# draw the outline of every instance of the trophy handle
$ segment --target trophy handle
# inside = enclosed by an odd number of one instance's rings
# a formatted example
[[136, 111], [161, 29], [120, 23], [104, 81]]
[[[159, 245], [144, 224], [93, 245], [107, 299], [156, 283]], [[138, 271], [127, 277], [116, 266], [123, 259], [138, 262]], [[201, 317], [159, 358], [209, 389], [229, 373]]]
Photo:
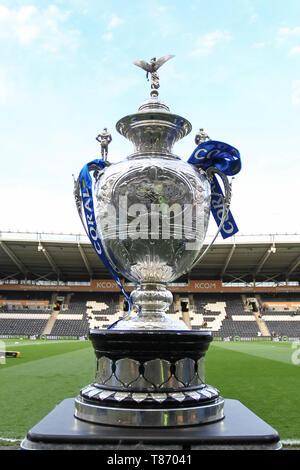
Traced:
[[197, 257], [192, 266], [190, 270], [192, 269], [201, 261], [212, 246], [221, 231], [228, 216], [230, 205], [232, 192], [231, 189], [231, 184], [226, 175], [222, 171], [215, 167], [209, 167], [206, 171], [207, 177], [212, 185], [213, 179], [215, 174], [219, 175], [223, 183], [225, 192], [225, 196], [221, 193], [210, 193], [214, 196], [218, 196], [221, 200], [223, 205], [223, 209], [222, 216], [218, 229], [214, 237], [210, 243], [202, 253]]

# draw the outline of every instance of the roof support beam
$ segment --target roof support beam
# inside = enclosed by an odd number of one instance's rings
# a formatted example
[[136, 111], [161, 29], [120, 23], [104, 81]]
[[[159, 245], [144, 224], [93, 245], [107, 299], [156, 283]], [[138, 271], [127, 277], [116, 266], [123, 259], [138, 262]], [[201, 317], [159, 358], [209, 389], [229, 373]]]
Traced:
[[263, 280], [256, 281], [256, 282], [257, 287], [260, 283], [271, 282], [272, 282], [277, 285], [281, 282], [276, 279], [282, 274], [280, 273], [279, 273], [272, 276], [273, 275], [266, 275], [262, 276], [263, 278]]
[[9, 279], [16, 279], [16, 277], [19, 273], [19, 271], [10, 275], [4, 276], [6, 277], [1, 278], [1, 282], [3, 282]]
[[300, 256], [298, 256], [289, 267], [286, 273], [286, 279], [288, 280], [289, 277], [292, 272], [296, 270], [295, 269], [299, 266], [300, 262]]
[[259, 262], [259, 263], [254, 273], [253, 274], [254, 278], [261, 270], [263, 266], [269, 257], [272, 252], [272, 247], [273, 249], [274, 245], [271, 245], [266, 251], [263, 256]]
[[43, 252], [43, 253], [47, 260], [50, 265], [55, 273], [56, 273], [59, 278], [61, 274], [61, 273], [60, 269], [59, 269], [51, 256], [43, 244], [39, 241], [38, 250]]
[[44, 275], [36, 274], [38, 273], [32, 273], [36, 276], [38, 277], [35, 278], [31, 280], [35, 283], [40, 280], [45, 280], [51, 282], [56, 282], [58, 281], [53, 281], [53, 279], [48, 278], [48, 276], [51, 277], [51, 273], [53, 276], [53, 271], [50, 272]]
[[5, 252], [13, 262], [18, 268], [19, 270], [25, 277], [26, 278], [28, 273], [28, 269], [25, 266], [14, 253], [7, 245], [7, 244], [2, 241], [0, 241], [0, 245]]
[[223, 267], [220, 275], [221, 279], [222, 279], [225, 272], [229, 264], [235, 250], [236, 245], [234, 244], [233, 244], [227, 257]]
[[84, 263], [87, 270], [91, 278], [93, 277], [93, 272], [89, 263], [86, 255], [83, 249], [83, 248], [79, 242], [78, 243], [78, 248]]
[[[227, 274], [228, 277], [232, 278], [232, 282], [239, 282], [247, 284], [249, 284], [249, 282], [246, 282], [244, 279], [244, 277], [248, 276], [248, 273], [244, 274], [240, 273], [242, 274], [237, 274], [233, 275], [231, 274]], [[228, 282], [228, 281], [223, 283], [226, 285]]]

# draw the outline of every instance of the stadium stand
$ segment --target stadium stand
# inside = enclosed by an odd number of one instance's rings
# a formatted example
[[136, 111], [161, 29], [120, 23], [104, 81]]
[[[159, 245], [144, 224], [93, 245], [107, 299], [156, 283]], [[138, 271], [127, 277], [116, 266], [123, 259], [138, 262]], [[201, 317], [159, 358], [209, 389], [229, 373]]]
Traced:
[[80, 319], [69, 318], [57, 319], [51, 331], [51, 335], [56, 336], [86, 336], [88, 333], [89, 327], [88, 329], [88, 324], [86, 316], [84, 316]]
[[[89, 330], [95, 328], [104, 329], [125, 315], [123, 295], [115, 293], [77, 292], [66, 295], [56, 293], [4, 292], [0, 296], [0, 335], [38, 335], [47, 334], [54, 337], [65, 336], [88, 336]], [[253, 299], [250, 303], [246, 297], [240, 294], [221, 293], [211, 294], [202, 294], [176, 295], [168, 313], [172, 318], [185, 321], [191, 329], [196, 330], [203, 329], [211, 331], [214, 337], [225, 338], [243, 337], [252, 338], [259, 336], [277, 336], [300, 337], [300, 312], [290, 307], [283, 310], [278, 309], [278, 302], [300, 302], [300, 296], [257, 296], [257, 309], [252, 309]], [[61, 299], [61, 304], [56, 301], [57, 297]], [[276, 309], [272, 307], [272, 303], [277, 305]], [[37, 305], [31, 304], [38, 301]]]
[[221, 294], [194, 294], [194, 311], [191, 315], [191, 320], [192, 329], [207, 329], [212, 331], [214, 337], [231, 337], [238, 336], [251, 337], [258, 336], [260, 330], [255, 317], [244, 304], [241, 295]]
[[300, 338], [300, 297], [298, 293], [283, 294], [277, 295], [260, 295], [261, 311], [261, 317], [267, 326], [271, 336], [279, 337], [286, 336], [292, 338]]
[[[124, 316], [124, 300], [122, 294], [112, 293], [81, 292], [71, 293], [66, 296], [62, 296], [58, 293], [38, 293], [2, 292], [0, 300], [0, 335], [38, 335], [47, 334], [53, 336], [88, 336], [89, 330], [94, 328], [105, 329], [110, 325]], [[259, 336], [277, 336], [300, 337], [300, 312], [292, 308], [281, 310], [271, 308], [273, 303], [299, 301], [300, 296], [259, 296], [257, 301], [258, 309], [254, 311], [246, 298], [239, 294], [207, 294], [191, 294], [187, 297], [177, 294], [172, 305], [167, 313], [172, 318], [185, 321], [191, 329], [196, 330], [203, 329], [211, 331], [214, 337], [225, 338], [244, 337], [253, 338]], [[31, 305], [33, 301], [48, 302], [44, 305]], [[64, 299], [57, 310], [56, 298]], [[183, 297], [185, 302], [180, 302]]]
[[38, 335], [42, 334], [45, 327], [47, 323], [47, 319], [41, 319], [23, 318], [17, 317], [19, 318], [10, 318], [6, 319], [0, 318], [0, 335]]
[[[218, 339], [238, 337], [253, 338], [257, 336], [272, 338], [272, 336], [300, 338], [300, 235], [274, 235], [238, 237], [232, 242], [215, 243], [205, 256], [205, 263], [198, 263], [189, 275], [177, 280], [173, 286], [174, 300], [167, 314], [175, 319], [183, 320], [192, 329], [207, 329]], [[106, 267], [101, 264], [92, 246], [84, 236], [79, 235], [19, 233], [2, 232], [0, 247], [1, 278], [0, 283], [0, 337], [4, 335], [87, 336], [90, 329], [95, 328], [104, 329], [124, 316], [127, 309], [121, 292], [112, 289], [114, 281], [109, 279]], [[42, 251], [40, 244], [38, 240], [42, 240]]]
[[[0, 302], [0, 335], [38, 335], [42, 334], [50, 316], [48, 306], [52, 296], [47, 293], [45, 296], [42, 292], [32, 293], [10, 292], [1, 293]], [[37, 301], [37, 305], [33, 303]]]

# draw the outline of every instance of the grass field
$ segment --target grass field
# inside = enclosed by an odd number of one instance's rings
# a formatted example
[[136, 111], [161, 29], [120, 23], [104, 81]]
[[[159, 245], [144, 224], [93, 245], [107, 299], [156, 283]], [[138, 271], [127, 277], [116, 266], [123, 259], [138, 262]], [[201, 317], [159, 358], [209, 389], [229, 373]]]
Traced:
[[[16, 350], [21, 352], [20, 358], [6, 358], [5, 364], [0, 364], [0, 439], [22, 439], [30, 428], [38, 422], [65, 398], [75, 397], [81, 388], [94, 380], [95, 362], [93, 349], [89, 341], [27, 341], [7, 340], [5, 344], [6, 350]], [[206, 381], [219, 389], [223, 397], [237, 399], [277, 430], [282, 440], [293, 440], [300, 441], [300, 365], [294, 359], [300, 344], [283, 342], [212, 342], [206, 357]]]

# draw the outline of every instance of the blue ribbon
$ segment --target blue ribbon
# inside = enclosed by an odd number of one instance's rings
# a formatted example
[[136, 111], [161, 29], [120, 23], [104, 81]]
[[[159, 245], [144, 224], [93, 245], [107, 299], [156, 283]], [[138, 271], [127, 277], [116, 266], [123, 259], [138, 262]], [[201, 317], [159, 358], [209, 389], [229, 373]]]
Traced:
[[[237, 149], [225, 143], [213, 140], [209, 140], [198, 145], [190, 157], [188, 163], [195, 165], [205, 170], [211, 167], [215, 167], [226, 175], [229, 176], [233, 176], [239, 172], [241, 168], [240, 152]], [[220, 225], [224, 208], [223, 207], [223, 193], [219, 183], [215, 175], [213, 175], [213, 181], [211, 187], [212, 194], [211, 199], [211, 211], [218, 226]], [[220, 233], [224, 239], [229, 237], [238, 232], [238, 228], [230, 211], [229, 212]]]
[[[128, 303], [128, 312], [123, 318], [127, 317], [131, 313], [132, 307], [132, 303], [130, 297], [125, 290], [116, 272], [112, 267], [105, 253], [101, 239], [98, 233], [94, 211], [93, 194], [93, 183], [90, 174], [90, 170], [102, 170], [107, 165], [105, 161], [100, 159], [97, 159], [90, 162], [83, 167], [79, 175], [79, 179], [82, 202], [86, 225], [82, 219], [82, 221], [87, 234], [97, 254], [121, 290]], [[108, 327], [108, 329], [112, 328], [119, 320]]]

